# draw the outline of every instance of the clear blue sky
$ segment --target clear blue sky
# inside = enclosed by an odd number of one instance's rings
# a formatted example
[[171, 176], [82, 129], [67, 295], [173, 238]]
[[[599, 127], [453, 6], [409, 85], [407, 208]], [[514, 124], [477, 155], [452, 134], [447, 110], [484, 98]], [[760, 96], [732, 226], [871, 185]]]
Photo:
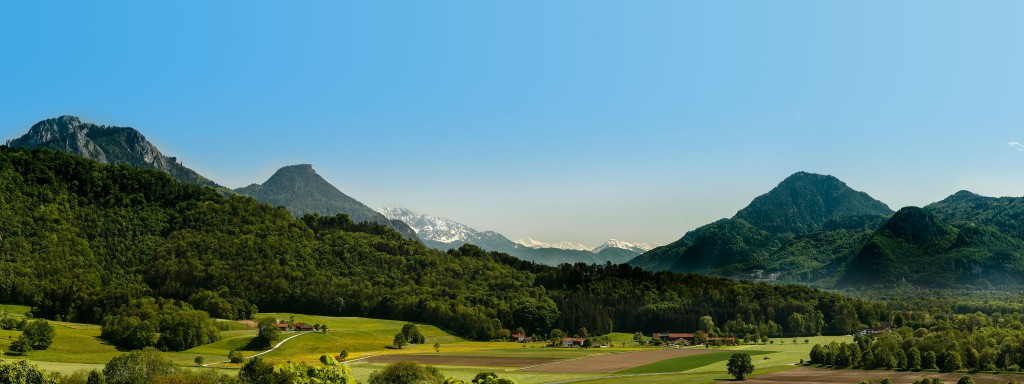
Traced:
[[1024, 195], [1024, 154], [1007, 143], [1024, 140], [1024, 30], [1022, 1], [865, 1], [610, 1], [231, 2], [227, 1], [21, 2], [0, 5], [0, 136], [13, 139], [44, 118], [70, 113], [95, 123], [137, 127], [169, 156], [231, 188], [266, 180], [279, 166], [308, 162], [340, 189], [373, 207], [402, 206], [517, 237], [598, 244], [608, 238], [665, 243], [702, 224], [728, 216], [790, 174], [802, 170], [834, 175], [896, 208], [930, 203], [964, 188], [988, 195]]

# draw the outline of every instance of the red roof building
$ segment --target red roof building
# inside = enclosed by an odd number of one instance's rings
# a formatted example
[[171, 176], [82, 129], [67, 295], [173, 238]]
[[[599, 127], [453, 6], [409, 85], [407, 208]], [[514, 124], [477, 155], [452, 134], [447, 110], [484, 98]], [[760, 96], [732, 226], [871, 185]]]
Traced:
[[582, 347], [586, 338], [562, 338], [562, 347], [568, 347], [573, 348]]

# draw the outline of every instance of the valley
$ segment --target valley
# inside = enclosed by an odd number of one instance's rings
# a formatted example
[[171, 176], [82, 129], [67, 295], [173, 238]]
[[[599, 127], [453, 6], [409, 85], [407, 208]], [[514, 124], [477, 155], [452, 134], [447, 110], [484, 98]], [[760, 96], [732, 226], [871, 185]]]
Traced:
[[[374, 211], [336, 189], [307, 165], [283, 167], [264, 183], [230, 191], [191, 177], [182, 182], [165, 168], [131, 164], [132, 156], [108, 157], [106, 153], [135, 153], [92, 140], [87, 132], [121, 132], [144, 144], [145, 139], [131, 128], [107, 128], [64, 117], [33, 126], [36, 136], [71, 132], [78, 144], [52, 152], [50, 141], [32, 139], [38, 149], [0, 148], [0, 240], [1, 302], [8, 302], [0, 344], [9, 359], [27, 359], [52, 372], [82, 376], [152, 346], [182, 374], [237, 377], [249, 361], [272, 367], [316, 366], [324, 356], [344, 357], [343, 366], [324, 365], [360, 382], [402, 362], [436, 366], [445, 377], [468, 381], [484, 370], [519, 383], [602, 382], [615, 379], [703, 383], [726, 378], [726, 362], [739, 352], [754, 357], [756, 379], [784, 382], [823, 369], [844, 371], [835, 380], [858, 377], [851, 368], [868, 369], [872, 378], [890, 372], [970, 371], [984, 381], [992, 374], [1015, 373], [1024, 362], [1018, 337], [1022, 303], [1015, 296], [1024, 245], [1018, 212], [1024, 198], [989, 198], [963, 191], [931, 205], [894, 210], [831, 176], [798, 172], [730, 218], [695, 229], [673, 243], [655, 248], [613, 240], [594, 248], [548, 245], [532, 240], [514, 242], [496, 232], [478, 231], [456, 221], [397, 208]], [[22, 328], [29, 312], [54, 328], [52, 345], [32, 350]], [[311, 323], [328, 331], [285, 332], [265, 346], [260, 318], [288, 324]], [[675, 347], [649, 335], [662, 332], [689, 332], [696, 347]], [[422, 330], [423, 344], [400, 345], [395, 332], [414, 322]], [[536, 342], [506, 342], [514, 333]], [[933, 355], [928, 361], [910, 359], [924, 350]], [[159, 153], [150, 144], [143, 153]], [[901, 381], [915, 375], [892, 375]]]

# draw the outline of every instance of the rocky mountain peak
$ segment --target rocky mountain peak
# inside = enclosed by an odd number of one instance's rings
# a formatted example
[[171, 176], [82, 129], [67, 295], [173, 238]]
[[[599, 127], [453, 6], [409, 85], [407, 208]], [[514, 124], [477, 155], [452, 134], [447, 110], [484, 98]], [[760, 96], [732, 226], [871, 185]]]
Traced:
[[182, 182], [218, 188], [217, 184], [178, 163], [177, 158], [165, 156], [137, 130], [129, 127], [106, 126], [83, 122], [78, 117], [66, 115], [41, 121], [33, 125], [25, 135], [9, 142], [11, 147], [32, 148], [44, 148], [55, 151], [73, 154], [108, 164], [122, 164], [163, 171]]

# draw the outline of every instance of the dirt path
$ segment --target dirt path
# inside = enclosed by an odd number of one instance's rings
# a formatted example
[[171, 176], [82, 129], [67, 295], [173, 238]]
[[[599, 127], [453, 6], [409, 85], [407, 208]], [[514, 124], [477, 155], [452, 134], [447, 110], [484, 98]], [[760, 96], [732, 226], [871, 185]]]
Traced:
[[370, 363], [389, 363], [401, 361], [409, 361], [423, 364], [438, 365], [461, 366], [490, 367], [526, 367], [555, 362], [564, 360], [555, 358], [498, 357], [475, 356], [433, 355], [400, 354], [392, 355], [379, 355], [362, 359], [362, 361]]
[[[286, 342], [292, 339], [297, 337], [311, 332], [300, 332], [296, 334], [282, 340], [275, 345], [270, 349], [264, 351], [250, 356], [244, 357], [244, 359], [249, 359], [266, 354], [275, 350], [281, 346]], [[230, 360], [224, 361], [204, 364], [201, 366], [207, 367], [218, 364], [230, 363]]]
[[668, 359], [714, 352], [718, 350], [678, 348], [680, 349], [661, 349], [657, 350], [622, 353], [606, 354], [528, 367], [519, 371], [525, 372], [586, 373], [611, 373]]
[[[744, 383], [755, 384], [775, 384], [798, 383], [823, 384], [854, 384], [864, 380], [871, 380], [878, 384], [883, 378], [889, 378], [893, 383], [908, 384], [923, 378], [933, 378], [938, 377], [943, 383], [955, 383], [962, 377], [963, 373], [909, 372], [902, 372], [871, 370], [849, 369], [838, 370], [804, 367], [800, 368], [762, 375], [747, 379]], [[972, 378], [976, 384], [1004, 384], [1013, 379], [1019, 381], [1024, 380], [1024, 375], [1014, 375], [972, 374]]]

